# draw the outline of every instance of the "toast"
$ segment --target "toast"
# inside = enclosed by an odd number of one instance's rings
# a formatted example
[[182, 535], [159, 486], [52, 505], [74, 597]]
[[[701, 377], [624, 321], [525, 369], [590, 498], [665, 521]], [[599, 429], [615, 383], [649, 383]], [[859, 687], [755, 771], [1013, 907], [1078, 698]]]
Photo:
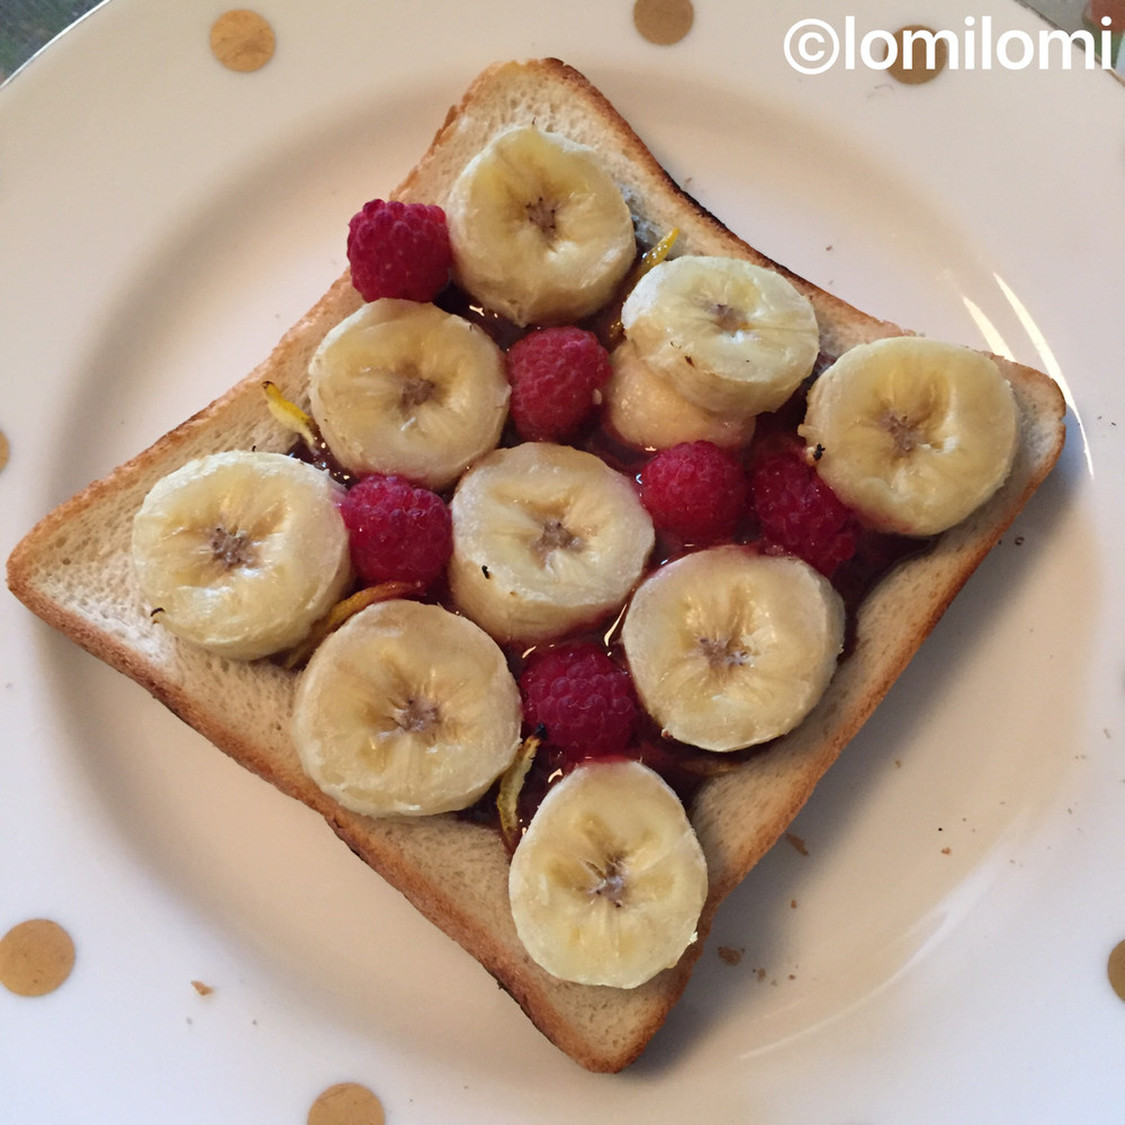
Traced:
[[[136, 590], [129, 563], [132, 516], [155, 481], [192, 458], [221, 449], [288, 450], [291, 435], [270, 414], [260, 388], [269, 379], [293, 402], [305, 402], [309, 357], [329, 329], [362, 305], [345, 272], [246, 379], [147, 449], [46, 516], [18, 545], [7, 563], [8, 585], [31, 610], [99, 658], [129, 676], [235, 760], [322, 815], [345, 843], [487, 969], [549, 1039], [584, 1068], [617, 1072], [638, 1058], [683, 991], [720, 903], [782, 834], [833, 761], [871, 713], [956, 594], [1051, 469], [1063, 448], [1065, 403], [1056, 384], [1038, 371], [995, 357], [1016, 394], [1021, 436], [1014, 466], [1001, 490], [971, 516], [889, 571], [860, 603], [851, 626], [850, 649], [816, 708], [793, 732], [769, 743], [728, 772], [706, 778], [692, 797], [689, 811], [708, 863], [709, 889], [696, 940], [675, 965], [634, 990], [573, 984], [554, 979], [532, 961], [516, 936], [507, 897], [508, 855], [495, 828], [450, 814], [407, 820], [376, 820], [349, 812], [323, 793], [303, 772], [288, 729], [297, 675], [268, 660], [237, 664], [180, 642], [153, 623]], [[673, 226], [679, 230], [678, 252], [739, 257], [779, 270], [813, 302], [824, 352], [833, 357], [855, 345], [905, 333], [895, 325], [869, 317], [754, 251], [680, 189], [608, 101], [582, 75], [556, 59], [494, 65], [477, 78], [447, 116], [428, 150], [393, 195], [398, 199], [443, 204], [458, 173], [491, 136], [510, 124], [531, 122], [595, 148], [630, 205], [640, 242], [650, 245]]]

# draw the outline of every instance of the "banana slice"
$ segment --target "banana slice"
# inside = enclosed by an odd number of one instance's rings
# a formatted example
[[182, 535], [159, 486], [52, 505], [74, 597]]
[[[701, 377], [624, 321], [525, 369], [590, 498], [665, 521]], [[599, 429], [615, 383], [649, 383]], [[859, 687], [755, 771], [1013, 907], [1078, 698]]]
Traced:
[[734, 544], [691, 553], [656, 570], [637, 590], [624, 619], [621, 636], [628, 664], [643, 705], [671, 738], [708, 750], [724, 752], [759, 744], [792, 730], [816, 704], [832, 677], [843, 644], [845, 615], [842, 599], [825, 578], [803, 561], [792, 557], [762, 555]]
[[993, 494], [1008, 476], [1019, 441], [1019, 416], [1012, 389], [992, 358], [970, 349], [917, 337], [895, 337], [852, 348], [821, 374], [809, 392], [806, 418], [798, 431], [818, 457], [817, 470], [844, 503], [853, 508], [867, 524], [879, 530], [919, 536], [934, 535], [960, 522]]
[[640, 576], [654, 542], [653, 525], [630, 482], [591, 453], [551, 443], [530, 442], [489, 454], [463, 475], [451, 502], [454, 547], [449, 572], [451, 590], [458, 607], [501, 642], [546, 640], [591, 623], [621, 605]]
[[661, 262], [642, 277], [624, 302], [621, 320], [626, 334], [643, 360], [666, 375], [681, 393], [707, 411], [744, 416], [778, 409], [812, 370], [819, 351], [819, 330], [811, 303], [780, 274], [739, 259], [689, 255]]
[[613, 374], [603, 390], [604, 420], [611, 432], [625, 443], [641, 449], [661, 450], [686, 441], [707, 440], [722, 448], [737, 448], [749, 443], [755, 430], [756, 415], [720, 414], [704, 409], [682, 395], [664, 373], [652, 367], [639, 357], [633, 344], [627, 340], [616, 348], [611, 355]]
[[706, 863], [699, 843], [677, 796], [654, 771], [636, 761], [595, 761], [575, 769], [546, 795], [514, 853], [509, 871], [509, 897], [518, 935], [531, 957], [546, 971], [565, 981], [634, 989], [677, 961], [694, 939], [708, 884]]
[[358, 613], [318, 648], [301, 678], [294, 705], [292, 732], [302, 765], [312, 781], [346, 808], [373, 817], [430, 815], [464, 808], [479, 798], [514, 759], [520, 741], [521, 707], [518, 689], [499, 648], [479, 627], [439, 606], [394, 599], [374, 605]]
[[574, 322], [606, 305], [635, 259], [636, 245], [631, 214], [619, 188], [602, 166], [594, 150], [558, 135], [530, 126], [516, 126], [501, 133], [470, 161], [454, 184], [445, 206], [458, 283], [486, 306], [518, 324]]
[[249, 660], [279, 652], [300, 641], [314, 623], [341, 597], [352, 579], [347, 532], [337, 507], [344, 490], [325, 473], [280, 453], [229, 451], [193, 460], [155, 483], [135, 516], [132, 531], [132, 561], [140, 592], [163, 626], [184, 639], [229, 658]]
[[435, 490], [451, 483], [472, 460], [496, 446], [507, 414], [509, 388], [499, 347], [478, 327], [433, 305], [394, 299], [381, 299], [363, 306], [327, 333], [309, 363], [311, 411], [332, 453], [344, 467], [356, 473], [397, 473]]

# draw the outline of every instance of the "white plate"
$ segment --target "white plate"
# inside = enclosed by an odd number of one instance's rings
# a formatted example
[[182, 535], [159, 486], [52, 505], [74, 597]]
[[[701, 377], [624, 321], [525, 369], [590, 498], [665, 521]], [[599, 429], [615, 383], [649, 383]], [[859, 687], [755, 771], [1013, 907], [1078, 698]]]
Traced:
[[[279, 39], [276, 57], [256, 74], [228, 73], [209, 57], [207, 31], [220, 5], [112, 0], [62, 37], [1, 90], [0, 421], [13, 453], [0, 478], [1, 552], [56, 502], [133, 453], [243, 374], [341, 269], [346, 218], [404, 174], [472, 75], [492, 59], [553, 53], [577, 65], [608, 93], [689, 189], [754, 244], [861, 307], [935, 335], [1005, 350], [1060, 377], [1072, 400], [1068, 446], [1058, 470], [970, 584], [881, 709], [794, 824], [809, 854], [782, 843], [728, 902], [687, 995], [639, 1065], [619, 1077], [586, 1075], [542, 1039], [489, 977], [344, 850], [319, 819], [231, 764], [135, 687], [50, 632], [7, 595], [1, 600], [4, 750], [0, 755], [0, 931], [29, 916], [54, 917], [76, 937], [78, 965], [64, 988], [35, 1001], [0, 992], [0, 1116], [5, 1121], [299, 1122], [320, 1090], [342, 1079], [370, 1085], [396, 1122], [782, 1122], [1107, 1122], [1125, 1117], [1125, 1007], [1108, 986], [1107, 955], [1125, 936], [1125, 770], [1121, 672], [1123, 431], [1120, 299], [1125, 258], [1125, 93], [1111, 76], [1078, 69], [948, 71], [927, 86], [904, 87], [865, 67], [801, 76], [783, 58], [784, 33], [797, 20], [823, 15], [843, 31], [841, 6], [696, 0], [696, 27], [678, 46], [653, 47], [632, 29], [629, 3], [577, 0], [564, 4], [262, 0]], [[847, 7], [860, 31], [920, 22], [962, 30], [992, 15], [996, 29], [1037, 34], [1044, 24], [1013, 2], [859, 0]], [[719, 946], [743, 951], [738, 965], [719, 958]]]

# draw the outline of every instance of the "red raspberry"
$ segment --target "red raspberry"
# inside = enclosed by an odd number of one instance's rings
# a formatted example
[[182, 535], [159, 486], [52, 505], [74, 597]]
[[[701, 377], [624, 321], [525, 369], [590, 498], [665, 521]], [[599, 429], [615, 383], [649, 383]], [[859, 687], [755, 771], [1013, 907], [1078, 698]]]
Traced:
[[571, 759], [617, 753], [625, 749], [631, 741], [638, 713], [638, 705], [631, 677], [594, 643], [575, 643], [538, 652], [531, 657], [519, 679], [526, 723], [532, 728], [543, 725], [547, 742], [564, 750]]
[[700, 440], [678, 444], [656, 453], [640, 472], [641, 500], [658, 529], [678, 536], [691, 543], [714, 543], [732, 538], [747, 503], [748, 489], [745, 472], [738, 457], [708, 441]]
[[339, 508], [349, 532], [352, 563], [361, 580], [369, 585], [392, 580], [418, 582], [428, 587], [443, 571], [452, 553], [452, 528], [449, 510], [439, 496], [400, 477], [374, 474], [361, 478], [346, 494]]
[[510, 414], [518, 432], [526, 440], [551, 441], [563, 439], [573, 434], [594, 410], [597, 391], [610, 379], [611, 367], [609, 354], [592, 333], [572, 326], [540, 328], [517, 341], [506, 354], [508, 376], [512, 386]]
[[423, 302], [431, 301], [447, 284], [452, 263], [450, 243], [444, 211], [437, 205], [376, 200], [368, 202], [350, 221], [347, 248], [353, 285], [366, 302], [383, 297], [400, 298]]
[[802, 558], [827, 577], [831, 577], [839, 565], [851, 558], [857, 548], [860, 526], [855, 516], [820, 477], [805, 456], [803, 446], [790, 444], [768, 451], [755, 460], [750, 469], [751, 497], [767, 549], [772, 546]]

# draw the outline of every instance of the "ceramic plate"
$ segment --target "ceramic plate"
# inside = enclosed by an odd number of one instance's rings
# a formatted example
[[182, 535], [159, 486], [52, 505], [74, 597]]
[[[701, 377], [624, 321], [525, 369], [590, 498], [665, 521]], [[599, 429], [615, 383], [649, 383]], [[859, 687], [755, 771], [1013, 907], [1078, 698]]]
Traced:
[[[216, 4], [110, 0], [60, 38], [1, 89], [0, 422], [12, 452], [0, 479], [2, 553], [52, 505], [149, 443], [249, 370], [341, 270], [347, 218], [405, 174], [472, 76], [494, 59], [555, 54], [581, 69], [616, 102], [676, 178], [751, 243], [859, 307], [922, 332], [1008, 353], [1054, 374], [1069, 395], [1068, 444], [1058, 469], [967, 588], [780, 844], [727, 902], [684, 999], [639, 1064], [617, 1077], [587, 1075], [549, 1045], [480, 968], [349, 854], [318, 818], [237, 768], [134, 686], [43, 627], [9, 596], [0, 601], [5, 748], [0, 757], [0, 932], [26, 918], [53, 917], [75, 937], [77, 967], [61, 989], [35, 1000], [0, 991], [0, 1080], [6, 1121], [301, 1121], [319, 1092], [338, 1081], [359, 1081], [381, 1096], [391, 1121], [418, 1125], [589, 1121], [746, 1123], [1105, 1122], [1125, 1117], [1125, 1003], [1111, 990], [1106, 961], [1125, 936], [1125, 727], [1122, 723], [1122, 381], [1118, 340], [1125, 243], [1125, 91], [1112, 76], [1080, 66], [950, 68], [926, 85], [904, 85], [845, 51], [870, 31], [916, 23], [1008, 38], [1010, 60], [1046, 26], [1016, 3], [858, 0], [848, 6], [696, 0], [694, 28], [679, 44], [658, 47], [636, 32], [629, 3], [438, 0], [262, 0], [278, 44], [274, 59], [253, 74], [225, 70], [208, 51]], [[800, 73], [784, 50], [827, 28], [840, 37], [841, 58], [822, 73]]]

